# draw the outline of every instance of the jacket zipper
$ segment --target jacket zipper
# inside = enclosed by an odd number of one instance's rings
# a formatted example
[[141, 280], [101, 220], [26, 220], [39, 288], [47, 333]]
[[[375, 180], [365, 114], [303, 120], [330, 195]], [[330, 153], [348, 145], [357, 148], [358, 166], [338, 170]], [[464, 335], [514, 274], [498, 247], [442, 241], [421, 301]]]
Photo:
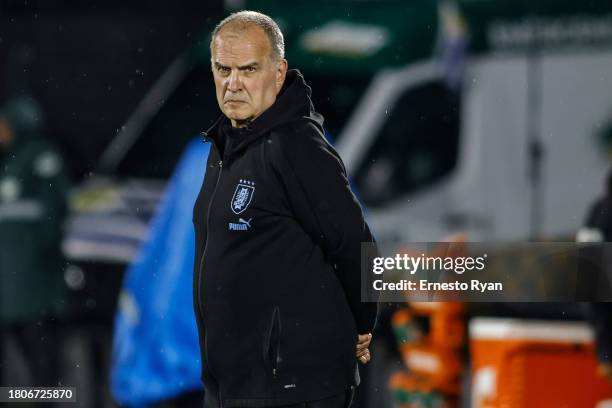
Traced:
[[199, 302], [200, 298], [202, 272], [204, 257], [207, 248], [210, 232], [210, 216], [211, 210], [214, 200], [219, 182], [221, 177], [223, 161], [221, 159], [218, 163], [220, 170], [212, 193], [210, 202], [206, 217], [206, 224], [207, 232], [205, 240], [204, 249], [200, 260], [198, 280], [198, 298], [199, 310], [202, 315], [202, 309], [201, 302]]
[[[210, 216], [212, 207], [223, 169], [223, 160], [219, 160], [218, 164], [219, 168], [219, 172], [214, 186], [206, 216], [206, 224], [207, 232], [203, 252], [199, 262], [198, 277], [197, 300], [199, 313], [202, 320], [202, 324], [204, 327], [202, 306], [201, 299], [201, 284], [203, 264], [206, 251], [209, 239], [208, 238], [211, 232], [210, 225]], [[205, 344], [205, 353], [208, 354], [207, 345], [208, 336], [206, 332], [206, 328], [204, 326]], [[209, 371], [214, 378], [214, 374], [210, 368], [209, 358], [207, 354], [205, 357]], [[214, 143], [210, 143], [214, 146]]]

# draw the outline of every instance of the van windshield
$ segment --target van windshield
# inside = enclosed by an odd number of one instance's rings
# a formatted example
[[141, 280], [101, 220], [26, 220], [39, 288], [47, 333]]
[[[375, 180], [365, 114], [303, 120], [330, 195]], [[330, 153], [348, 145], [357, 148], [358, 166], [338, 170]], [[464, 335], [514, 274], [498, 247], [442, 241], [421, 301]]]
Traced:
[[369, 207], [380, 207], [391, 201], [430, 185], [451, 172], [456, 167], [459, 141], [459, 111], [460, 97], [456, 92], [449, 90], [443, 82], [436, 80], [406, 90], [398, 100], [358, 169], [353, 180], [363, 202]]

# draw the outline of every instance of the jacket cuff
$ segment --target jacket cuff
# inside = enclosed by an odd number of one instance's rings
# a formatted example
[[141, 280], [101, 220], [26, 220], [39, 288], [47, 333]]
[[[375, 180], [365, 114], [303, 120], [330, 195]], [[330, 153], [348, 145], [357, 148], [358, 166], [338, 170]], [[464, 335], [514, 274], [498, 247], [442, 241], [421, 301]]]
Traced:
[[370, 302], [368, 303], [362, 303], [362, 310], [358, 319], [357, 320], [357, 332], [361, 335], [371, 333], [374, 329], [376, 325], [378, 309], [378, 304]]

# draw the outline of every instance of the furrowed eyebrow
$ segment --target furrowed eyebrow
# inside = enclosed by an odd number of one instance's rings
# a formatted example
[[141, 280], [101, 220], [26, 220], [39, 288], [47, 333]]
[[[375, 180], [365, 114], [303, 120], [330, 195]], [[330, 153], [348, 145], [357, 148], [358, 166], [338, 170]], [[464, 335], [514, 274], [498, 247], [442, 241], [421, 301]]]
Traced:
[[258, 68], [259, 66], [259, 64], [255, 62], [241, 66], [238, 67], [239, 70], [245, 70], [252, 67], [254, 68]]
[[229, 70], [229, 67], [223, 65], [217, 62], [214, 62], [214, 65], [216, 69], [224, 68], [228, 68]]
[[[238, 67], [239, 70], [245, 70], [251, 68], [259, 68], [259, 64], [256, 62], [251, 62], [253, 63], [246, 64]], [[217, 69], [231, 69], [230, 67], [223, 65], [218, 62], [214, 62], [214, 67]]]

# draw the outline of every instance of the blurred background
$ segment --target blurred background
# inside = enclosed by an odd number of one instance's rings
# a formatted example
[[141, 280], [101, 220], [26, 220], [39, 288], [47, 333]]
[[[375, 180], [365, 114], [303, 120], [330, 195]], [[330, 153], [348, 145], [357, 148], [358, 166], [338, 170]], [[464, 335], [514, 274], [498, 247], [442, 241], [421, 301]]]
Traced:
[[[254, 9], [272, 16], [284, 32], [289, 67], [300, 69], [313, 90], [313, 105], [324, 115], [327, 135], [339, 151], [382, 250], [391, 253], [414, 242], [488, 242], [502, 250], [509, 244], [529, 241], [603, 243], [612, 240], [612, 3], [602, 0], [335, 0], [288, 3], [272, 0], [181, 1], [71, 1], [1, 0], [0, 13], [0, 386], [77, 386], [79, 407], [201, 407], [200, 363], [191, 300], [193, 261], [192, 205], [202, 180], [207, 151], [197, 138], [219, 115], [209, 63], [210, 33], [216, 23], [233, 10]], [[372, 347], [373, 361], [365, 367], [354, 407], [612, 407], [612, 310], [609, 303], [473, 303], [404, 302], [383, 304]], [[520, 251], [516, 262], [507, 268], [521, 269]]]

